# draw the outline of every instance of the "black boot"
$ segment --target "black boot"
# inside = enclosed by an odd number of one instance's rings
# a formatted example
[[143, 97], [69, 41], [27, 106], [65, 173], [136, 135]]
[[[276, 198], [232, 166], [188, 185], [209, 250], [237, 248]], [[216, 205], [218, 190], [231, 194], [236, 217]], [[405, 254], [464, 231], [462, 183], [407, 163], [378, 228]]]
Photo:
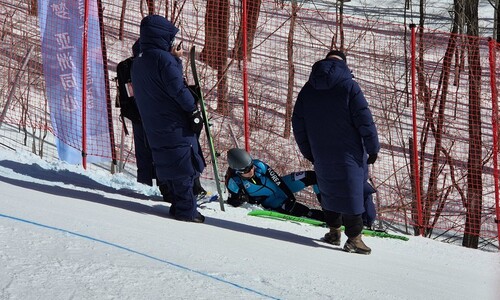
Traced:
[[196, 217], [192, 218], [193, 219], [189, 218], [179, 217], [175, 217], [176, 220], [188, 222], [200, 223], [204, 223], [205, 219], [205, 218], [202, 214], [198, 212]]

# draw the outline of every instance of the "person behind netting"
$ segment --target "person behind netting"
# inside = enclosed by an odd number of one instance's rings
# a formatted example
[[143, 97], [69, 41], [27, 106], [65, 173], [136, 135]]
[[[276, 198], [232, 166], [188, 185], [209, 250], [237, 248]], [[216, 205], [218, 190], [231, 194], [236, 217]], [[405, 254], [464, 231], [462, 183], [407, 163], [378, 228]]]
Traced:
[[205, 222], [205, 217], [198, 212], [196, 198], [193, 192], [193, 185], [195, 180], [205, 168], [204, 161], [199, 148], [198, 136], [202, 129], [203, 124], [200, 112], [193, 96], [184, 82], [181, 57], [183, 52], [175, 43], [175, 37], [179, 29], [164, 17], [157, 15], [150, 15], [143, 18], [140, 25], [140, 44], [141, 52], [134, 60], [132, 67], [132, 80], [136, 101], [153, 158], [157, 180], [166, 186], [172, 197], [172, 202], [169, 213], [177, 220], [200, 223]]
[[306, 217], [322, 221], [324, 221], [324, 216], [321, 209], [314, 209], [296, 201], [294, 194], [311, 185], [319, 200], [320, 200], [319, 191], [316, 184], [316, 176], [314, 171], [293, 172], [285, 176], [281, 177], [268, 165], [262, 161], [257, 159], [253, 159], [244, 149], [234, 148], [227, 151], [228, 168], [226, 175], [225, 182], [229, 193], [229, 197], [227, 203], [235, 207], [239, 206], [246, 202], [253, 204], [258, 204], [267, 209], [300, 217]]
[[[156, 179], [156, 175], [151, 150], [148, 143], [140, 115], [136, 104], [134, 102], [129, 109], [133, 110], [133, 118], [130, 119], [132, 124], [135, 155], [137, 168], [137, 182], [151, 186], [153, 186], [153, 179]], [[199, 177], [196, 177], [193, 185], [193, 192], [197, 198], [202, 198], [207, 194], [206, 190], [202, 187]], [[157, 180], [157, 184], [164, 201], [172, 203], [172, 194], [169, 192], [167, 184], [163, 184]], [[132, 47], [133, 58], [139, 57], [138, 56], [140, 52], [140, 42], [138, 38]]]

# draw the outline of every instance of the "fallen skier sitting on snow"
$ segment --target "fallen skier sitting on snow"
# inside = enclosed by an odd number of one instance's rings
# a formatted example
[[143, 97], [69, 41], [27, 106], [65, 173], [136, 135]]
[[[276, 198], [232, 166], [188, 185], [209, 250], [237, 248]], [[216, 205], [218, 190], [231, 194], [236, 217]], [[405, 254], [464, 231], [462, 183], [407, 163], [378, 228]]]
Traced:
[[273, 169], [263, 162], [257, 159], [252, 159], [250, 155], [243, 149], [233, 148], [228, 151], [228, 161], [229, 167], [226, 173], [226, 185], [229, 193], [229, 197], [227, 203], [235, 207], [239, 206], [246, 202], [253, 204], [258, 204], [267, 209], [300, 217], [306, 217], [319, 220], [324, 222], [324, 216], [321, 209], [310, 208], [303, 204], [296, 201], [294, 194], [311, 185], [319, 200], [320, 200], [319, 190], [316, 184], [316, 176], [314, 171], [295, 172], [282, 177], [279, 176]]
[[[294, 194], [311, 185], [320, 203], [321, 203], [321, 196], [317, 184], [316, 175], [314, 171], [293, 172], [285, 176], [281, 177], [268, 165], [260, 160], [254, 159], [243, 149], [234, 148], [229, 150], [227, 156], [229, 167], [226, 173], [225, 179], [225, 183], [229, 193], [229, 197], [227, 203], [235, 207], [241, 206], [245, 202], [252, 204], [258, 204], [267, 209], [295, 216], [312, 218], [320, 221], [324, 221], [324, 215], [322, 209], [314, 209], [296, 201]], [[370, 187], [365, 189], [365, 212], [362, 216], [365, 227], [370, 229], [376, 218], [376, 212], [371, 195], [375, 190], [368, 184], [366, 184]]]

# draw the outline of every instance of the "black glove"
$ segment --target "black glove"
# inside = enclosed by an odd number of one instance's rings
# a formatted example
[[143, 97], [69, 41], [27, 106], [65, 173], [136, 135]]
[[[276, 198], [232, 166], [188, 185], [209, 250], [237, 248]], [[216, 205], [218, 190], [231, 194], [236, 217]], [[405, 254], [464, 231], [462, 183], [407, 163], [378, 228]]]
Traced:
[[195, 100], [196, 105], [197, 104], [201, 98], [201, 90], [199, 86], [197, 85], [188, 85], [188, 88], [190, 92]]
[[227, 201], [227, 203], [234, 207], [238, 207], [245, 203], [246, 201], [247, 203], [249, 199], [248, 195], [247, 195], [243, 193], [239, 193], [237, 194], [231, 194]]
[[198, 135], [200, 134], [203, 127], [203, 120], [200, 112], [197, 108], [197, 110], [193, 111], [190, 117], [191, 125], [190, 123], [192, 131]]
[[373, 153], [375, 154], [370, 154], [368, 155], [367, 164], [374, 164], [377, 159], [378, 156], [377, 153]]

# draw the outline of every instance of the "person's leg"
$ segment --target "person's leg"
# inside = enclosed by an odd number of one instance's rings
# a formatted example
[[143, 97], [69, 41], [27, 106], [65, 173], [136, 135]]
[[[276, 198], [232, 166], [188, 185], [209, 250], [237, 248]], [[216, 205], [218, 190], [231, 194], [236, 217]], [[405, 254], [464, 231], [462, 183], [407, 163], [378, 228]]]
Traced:
[[362, 216], [363, 220], [364, 226], [371, 228], [373, 224], [376, 219], [376, 210], [375, 206], [373, 202], [373, 198], [372, 194], [376, 192], [376, 191], [368, 182], [364, 182], [364, 188], [363, 192], [364, 194], [364, 205], [365, 211]]
[[171, 180], [167, 181], [169, 182], [168, 186], [172, 195], [174, 200], [173, 202], [175, 206], [175, 218], [178, 220], [196, 222], [202, 223], [204, 221], [204, 217], [197, 211], [196, 200], [193, 191], [194, 176], [189, 176], [183, 178]]
[[316, 180], [316, 176], [314, 171], [304, 171], [300, 172], [294, 172], [282, 177], [283, 181], [288, 187], [293, 194], [302, 190], [306, 187], [311, 185], [315, 185], [317, 181]]
[[321, 203], [321, 195], [317, 183], [317, 179], [315, 171], [303, 171], [301, 172], [294, 172], [287, 175], [282, 178], [284, 183], [287, 185], [292, 193], [296, 193], [300, 191], [309, 186], [312, 186], [313, 191], [315, 194], [319, 203]]
[[301, 217], [305, 217], [321, 221], [325, 220], [323, 211], [321, 210], [315, 209], [311, 209], [307, 206], [301, 203], [295, 202], [293, 206], [290, 211], [286, 211], [285, 213], [295, 216]]
[[371, 250], [362, 240], [361, 235], [363, 227], [363, 222], [361, 214], [355, 215], [349, 215], [343, 214], [343, 220], [345, 228], [345, 233], [348, 238], [344, 246], [344, 250], [348, 252], [354, 253], [365, 254], [370, 254]]
[[319, 209], [310, 209], [308, 214], [307, 215], [308, 218], [314, 219], [320, 221], [325, 221], [325, 218], [323, 210]]
[[330, 228], [330, 232], [326, 233], [324, 237], [323, 238], [324, 241], [333, 245], [339, 246], [341, 242], [341, 232], [342, 218], [342, 214], [332, 211], [327, 210], [323, 210], [325, 221], [329, 228]]
[[132, 123], [133, 130], [134, 146], [135, 154], [137, 169], [137, 182], [152, 186], [153, 183], [152, 180], [154, 177], [154, 168], [152, 155], [146, 137], [143, 127], [141, 123]]
[[375, 206], [373, 202], [373, 198], [371, 194], [370, 194], [365, 197], [364, 202], [365, 211], [362, 215], [363, 223], [367, 228], [372, 228], [373, 223], [376, 219], [376, 210]]
[[203, 188], [201, 184], [200, 178], [198, 175], [194, 180], [193, 188], [193, 192], [196, 197], [200, 196], [202, 197], [206, 195], [207, 193], [207, 191]]
[[164, 201], [169, 203], [173, 203], [173, 199], [172, 194], [171, 194], [167, 184], [165, 183], [160, 183], [158, 182], [160, 192], [162, 196]]
[[309, 213], [309, 208], [306, 206], [300, 203], [296, 202], [289, 202], [293, 205], [291, 205], [287, 207], [287, 205], [285, 205], [285, 213], [289, 214], [294, 216], [301, 217], [307, 216], [308, 211]]

